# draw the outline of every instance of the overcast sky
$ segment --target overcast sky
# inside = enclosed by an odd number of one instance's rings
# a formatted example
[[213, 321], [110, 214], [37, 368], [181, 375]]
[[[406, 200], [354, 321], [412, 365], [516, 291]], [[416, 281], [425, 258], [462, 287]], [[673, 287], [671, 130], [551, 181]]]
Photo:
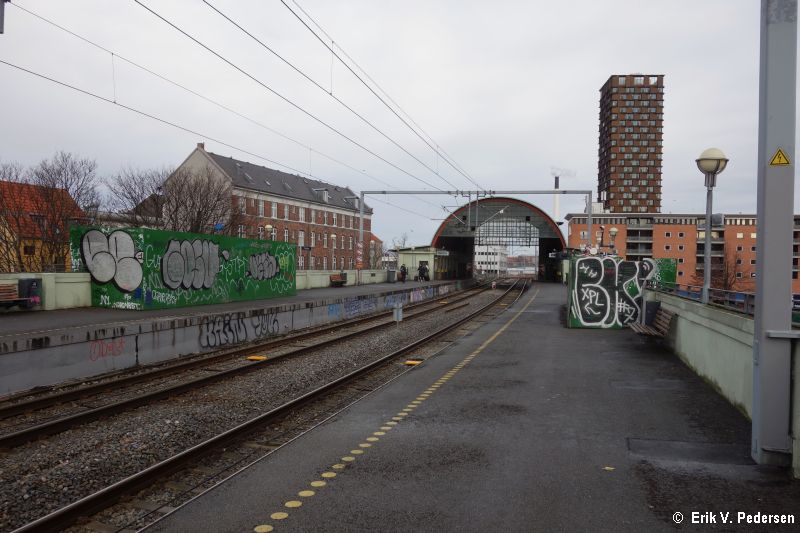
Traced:
[[[300, 0], [300, 5], [481, 187], [495, 190], [552, 188], [551, 168], [571, 169], [573, 176], [562, 180], [562, 188], [597, 189], [599, 89], [611, 74], [665, 74], [663, 212], [703, 212], [705, 204], [703, 180], [693, 161], [705, 147], [719, 146], [731, 160], [715, 191], [715, 212], [755, 212], [760, 1], [746, 0], [644, 2], [638, 1], [406, 1], [401, 2]], [[394, 168], [323, 126], [176, 31], [133, 1], [18, 0], [6, 5], [5, 34], [0, 35], [0, 59], [59, 80], [198, 132], [188, 133], [0, 64], [0, 160], [31, 165], [61, 149], [97, 160], [101, 175], [111, 175], [124, 166], [155, 167], [179, 165], [199, 141], [205, 141], [207, 150], [286, 171], [304, 173], [357, 190], [387, 189], [386, 181], [398, 189], [450, 189], [444, 179], [461, 189], [476, 188], [439, 158], [341, 65], [280, 0], [208, 0], [323, 87], [322, 91], [217, 14], [202, 0], [141, 1], [282, 95], [404, 171]], [[411, 244], [427, 244], [448, 208], [465, 201], [443, 196], [408, 198], [395, 196], [387, 200], [416, 214], [375, 201], [374, 231], [386, 242], [406, 231]], [[153, 76], [20, 10], [29, 9], [129, 60], [138, 63], [299, 142], [293, 142]], [[337, 103], [326, 91], [330, 91], [445, 179], [438, 177]], [[563, 198], [560, 213], [583, 211], [582, 198]], [[552, 215], [552, 196], [525, 197]], [[295, 3], [285, 1], [307, 21]]]

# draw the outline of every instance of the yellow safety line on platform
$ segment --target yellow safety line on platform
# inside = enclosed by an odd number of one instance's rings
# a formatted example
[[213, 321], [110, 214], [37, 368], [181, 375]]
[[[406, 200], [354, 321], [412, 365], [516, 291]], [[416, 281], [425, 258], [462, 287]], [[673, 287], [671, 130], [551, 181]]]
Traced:
[[[539, 290], [537, 290], [523, 308], [519, 311], [496, 332], [471, 353], [445, 373], [431, 385], [427, 387], [399, 413], [381, 425], [379, 429], [370, 435], [384, 436], [402, 421], [408, 420], [407, 416], [435, 393], [437, 389], [465, 367], [479, 354], [516, 321], [519, 316], [528, 309], [538, 295]], [[339, 458], [343, 462], [334, 464], [330, 468], [341, 471], [357, 460], [357, 456], [364, 454], [366, 450], [377, 444], [378, 438], [371, 436], [366, 438], [366, 442], [359, 443], [357, 449], [350, 450], [349, 455]], [[320, 474], [321, 478], [310, 482], [310, 486], [318, 489], [326, 486], [328, 482], [337, 476], [336, 472], [325, 471]], [[271, 524], [259, 524], [252, 529], [256, 533], [264, 533], [273, 531], [275, 526]], [[270, 518], [281, 522], [290, 516], [284, 511], [271, 513]], [[290, 500], [283, 503], [284, 508], [298, 508], [302, 506], [302, 502], [298, 500]], [[296, 494], [304, 498], [310, 498], [315, 495], [317, 491], [303, 490]]]

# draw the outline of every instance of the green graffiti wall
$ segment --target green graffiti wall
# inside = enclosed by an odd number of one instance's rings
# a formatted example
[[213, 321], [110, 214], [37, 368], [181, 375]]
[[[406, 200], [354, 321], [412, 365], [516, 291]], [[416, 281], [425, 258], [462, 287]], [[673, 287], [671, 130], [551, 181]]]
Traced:
[[615, 257], [591, 256], [579, 256], [571, 258], [569, 274], [568, 326], [579, 328], [623, 328], [628, 324], [639, 320], [643, 299], [643, 288], [646, 282], [667, 283], [676, 283], [677, 259], [646, 259], [642, 261], [625, 261]]
[[129, 309], [160, 309], [296, 295], [296, 244], [246, 239], [216, 235], [204, 235], [153, 230], [140, 228], [110, 229], [91, 227], [72, 227], [70, 231], [71, 252], [74, 269], [89, 272], [92, 279], [92, 306]]

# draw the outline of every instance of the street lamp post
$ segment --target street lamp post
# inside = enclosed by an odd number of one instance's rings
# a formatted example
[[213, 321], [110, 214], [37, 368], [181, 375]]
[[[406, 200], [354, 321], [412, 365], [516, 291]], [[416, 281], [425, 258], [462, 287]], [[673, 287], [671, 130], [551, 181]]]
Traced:
[[697, 167], [705, 176], [705, 185], [707, 189], [706, 216], [704, 254], [704, 279], [701, 298], [701, 302], [705, 304], [709, 303], [709, 292], [711, 280], [711, 230], [712, 226], [711, 222], [713, 195], [713, 189], [716, 184], [716, 176], [724, 170], [729, 160], [726, 157], [722, 151], [716, 148], [709, 148], [702, 153], [696, 161]]

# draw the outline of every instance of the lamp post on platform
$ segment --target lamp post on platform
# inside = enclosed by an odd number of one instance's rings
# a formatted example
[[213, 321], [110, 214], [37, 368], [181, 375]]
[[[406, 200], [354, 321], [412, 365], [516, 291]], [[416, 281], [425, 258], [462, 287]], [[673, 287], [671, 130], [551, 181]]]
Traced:
[[712, 226], [711, 222], [713, 195], [713, 189], [716, 184], [716, 176], [724, 170], [729, 160], [726, 157], [722, 151], [716, 148], [709, 148], [702, 153], [696, 161], [697, 167], [705, 176], [705, 185], [707, 189], [706, 217], [705, 232], [704, 257], [704, 279], [702, 291], [701, 302], [705, 304], [709, 303], [709, 292], [711, 280], [711, 230]]
[[616, 254], [615, 247], [615, 239], [618, 233], [618, 228], [614, 227], [609, 228], [610, 242], [610, 252], [614, 255]]

